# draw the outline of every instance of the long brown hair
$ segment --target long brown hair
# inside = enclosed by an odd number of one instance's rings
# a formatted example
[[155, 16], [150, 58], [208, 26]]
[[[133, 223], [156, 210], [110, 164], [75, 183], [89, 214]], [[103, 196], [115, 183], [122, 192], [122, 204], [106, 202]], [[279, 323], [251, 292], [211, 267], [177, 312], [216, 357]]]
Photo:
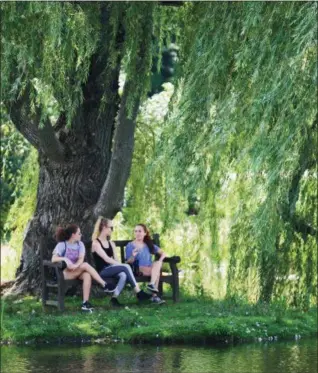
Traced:
[[79, 228], [80, 227], [75, 224], [71, 224], [66, 227], [67, 228], [59, 227], [57, 228], [56, 233], [56, 240], [59, 242], [66, 241], [70, 239], [73, 233], [74, 235], [78, 230]]
[[149, 230], [145, 224], [140, 223], [135, 226], [141, 226], [146, 234], [144, 237], [143, 241], [145, 242], [148, 247], [151, 254], [155, 254], [155, 248], [154, 244], [150, 235], [150, 231]]

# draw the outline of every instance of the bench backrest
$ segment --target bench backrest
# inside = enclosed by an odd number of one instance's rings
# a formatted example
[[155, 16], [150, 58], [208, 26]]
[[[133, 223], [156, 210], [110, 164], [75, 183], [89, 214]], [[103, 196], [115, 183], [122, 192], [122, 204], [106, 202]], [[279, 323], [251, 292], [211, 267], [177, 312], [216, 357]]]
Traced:
[[[114, 242], [116, 246], [120, 248], [120, 253], [121, 257], [120, 258], [122, 263], [126, 262], [125, 261], [125, 249], [128, 243], [132, 241], [130, 240], [115, 240]], [[154, 234], [153, 236], [153, 240], [154, 244], [160, 247], [160, 243], [159, 234]]]
[[[52, 252], [57, 243], [54, 239], [48, 239], [46, 242], [46, 247], [47, 249], [45, 253], [43, 245], [41, 245], [41, 260], [46, 259], [50, 260], [52, 258], [47, 256], [49, 252], [51, 256]], [[115, 240], [114, 242], [116, 246], [120, 248], [120, 258], [122, 263], [126, 262], [125, 261], [125, 249], [127, 245], [132, 240]], [[86, 252], [85, 261], [86, 261], [90, 264], [94, 264], [94, 260], [93, 260], [91, 251], [92, 241], [84, 241], [85, 249], [86, 247]], [[153, 243], [160, 247], [160, 238], [159, 234], [154, 234], [153, 237]]]

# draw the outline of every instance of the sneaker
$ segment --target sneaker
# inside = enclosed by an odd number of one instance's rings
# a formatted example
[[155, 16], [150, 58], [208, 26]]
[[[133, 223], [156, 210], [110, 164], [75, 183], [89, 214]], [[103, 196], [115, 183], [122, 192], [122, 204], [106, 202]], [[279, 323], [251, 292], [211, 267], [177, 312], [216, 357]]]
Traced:
[[154, 293], [159, 293], [159, 291], [154, 285], [150, 283], [150, 284], [147, 285], [147, 289]]
[[143, 301], [148, 300], [152, 297], [150, 296], [152, 295], [148, 294], [142, 290], [141, 291], [137, 293], [137, 298], [139, 301]]
[[166, 303], [165, 301], [158, 296], [154, 296], [156, 297], [152, 297], [151, 302], [155, 303], [156, 304], [160, 304], [158, 305]]
[[103, 290], [106, 294], [110, 294], [114, 293], [114, 292], [116, 288], [116, 286], [115, 285], [106, 283], [103, 289]]
[[110, 305], [114, 307], [123, 307], [123, 305], [116, 299], [118, 298], [112, 297], [110, 300]]
[[82, 303], [81, 309], [82, 311], [91, 312], [93, 311], [93, 307], [92, 304], [91, 304], [87, 301], [86, 301]]

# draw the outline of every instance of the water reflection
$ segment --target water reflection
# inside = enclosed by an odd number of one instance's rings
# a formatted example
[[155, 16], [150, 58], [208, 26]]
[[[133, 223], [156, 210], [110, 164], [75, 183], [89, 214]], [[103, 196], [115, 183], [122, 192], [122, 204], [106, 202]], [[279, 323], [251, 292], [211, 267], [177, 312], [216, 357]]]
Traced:
[[302, 340], [297, 342], [262, 344], [253, 344], [230, 347], [211, 347], [167, 346], [163, 347], [141, 346], [87, 346], [29, 347], [12, 347], [2, 346], [1, 351], [1, 373], [8, 373], [76, 373], [94, 373], [98, 372], [121, 373], [229, 373], [317, 373], [317, 340]]

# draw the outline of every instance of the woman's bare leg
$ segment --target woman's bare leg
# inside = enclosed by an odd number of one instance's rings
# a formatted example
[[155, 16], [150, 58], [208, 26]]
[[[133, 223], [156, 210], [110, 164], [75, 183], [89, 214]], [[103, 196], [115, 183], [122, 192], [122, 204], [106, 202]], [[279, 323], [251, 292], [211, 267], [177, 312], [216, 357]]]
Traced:
[[72, 271], [66, 268], [63, 272], [64, 278], [66, 280], [70, 280], [79, 278], [84, 271], [84, 269], [78, 268]]
[[98, 273], [92, 266], [87, 263], [83, 263], [78, 267], [83, 271], [85, 271], [89, 273], [93, 279], [97, 282], [102, 286], [104, 287], [106, 283], [101, 277]]
[[[150, 282], [152, 284], [158, 289], [162, 264], [162, 262], [157, 261], [153, 263], [152, 267], [145, 267], [143, 266], [139, 267], [139, 269], [143, 274], [145, 276], [149, 276], [151, 277]], [[152, 293], [153, 297], [157, 297], [157, 293]]]
[[85, 302], [89, 300], [89, 298], [91, 286], [92, 279], [90, 274], [88, 272], [84, 272], [80, 275], [79, 280], [80, 278], [83, 282], [83, 302]]
[[162, 262], [160, 261], [155, 261], [152, 265], [151, 276], [151, 280], [150, 282], [155, 285], [156, 288], [158, 288], [160, 277], [162, 265]]
[[99, 275], [95, 269], [87, 263], [82, 263], [78, 268], [72, 271], [68, 269], [65, 269], [63, 273], [66, 280], [74, 279], [79, 278], [80, 275], [84, 272], [88, 272], [94, 280], [104, 287], [106, 283]]

